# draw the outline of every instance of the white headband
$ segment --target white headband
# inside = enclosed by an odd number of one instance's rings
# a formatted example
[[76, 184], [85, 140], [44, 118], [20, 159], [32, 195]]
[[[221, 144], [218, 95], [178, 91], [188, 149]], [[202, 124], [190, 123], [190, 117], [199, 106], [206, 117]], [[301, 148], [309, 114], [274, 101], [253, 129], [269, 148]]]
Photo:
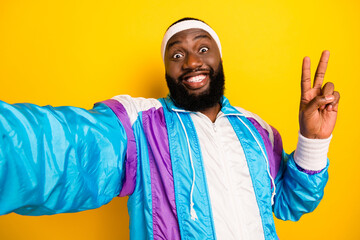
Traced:
[[165, 55], [165, 51], [167, 44], [171, 37], [177, 33], [185, 30], [192, 29], [196, 28], [201, 29], [209, 33], [216, 43], [219, 49], [220, 55], [221, 57], [222, 55], [221, 50], [221, 46], [219, 38], [213, 29], [202, 21], [194, 20], [186, 20], [177, 23], [171, 26], [166, 32], [163, 38], [161, 46], [161, 54], [164, 62]]

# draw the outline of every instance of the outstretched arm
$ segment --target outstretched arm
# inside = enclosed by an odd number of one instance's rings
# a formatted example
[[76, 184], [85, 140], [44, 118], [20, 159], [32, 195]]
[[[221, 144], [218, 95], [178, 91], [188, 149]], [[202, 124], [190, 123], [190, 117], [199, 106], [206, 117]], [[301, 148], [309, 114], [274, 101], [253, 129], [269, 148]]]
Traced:
[[58, 107], [54, 108], [50, 106], [41, 107], [30, 104], [17, 104], [11, 105], [0, 101], [0, 215], [12, 212], [27, 215], [44, 215], [68, 212], [75, 212], [99, 207], [107, 203], [120, 192], [122, 183], [126, 145], [126, 135], [124, 129], [112, 110], [102, 103], [98, 104], [91, 110], [72, 107]]

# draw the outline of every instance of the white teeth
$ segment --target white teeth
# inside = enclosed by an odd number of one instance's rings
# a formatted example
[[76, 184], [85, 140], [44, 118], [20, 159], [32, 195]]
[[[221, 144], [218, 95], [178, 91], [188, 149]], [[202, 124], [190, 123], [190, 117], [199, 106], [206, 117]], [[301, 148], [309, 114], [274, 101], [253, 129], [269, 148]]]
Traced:
[[207, 75], [196, 75], [198, 76], [191, 77], [185, 81], [193, 83], [200, 82], [207, 77], [205, 76]]

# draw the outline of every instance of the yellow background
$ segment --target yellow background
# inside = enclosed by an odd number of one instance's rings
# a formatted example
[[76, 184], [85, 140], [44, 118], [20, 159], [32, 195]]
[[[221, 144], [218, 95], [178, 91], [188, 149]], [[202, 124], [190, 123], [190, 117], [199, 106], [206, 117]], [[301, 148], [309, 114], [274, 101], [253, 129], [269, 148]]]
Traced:
[[[167, 92], [164, 76], [164, 69], [160, 54], [160, 44], [164, 31], [174, 21], [182, 17], [190, 16], [202, 19], [209, 23], [219, 35], [223, 46], [223, 59], [226, 78], [226, 95], [233, 105], [237, 105], [256, 113], [278, 129], [282, 135], [286, 151], [291, 152], [296, 146], [298, 127], [298, 107], [300, 95], [301, 59], [307, 54], [312, 60], [312, 70], [314, 71], [322, 50], [327, 49], [332, 53], [325, 80], [334, 82], [342, 97], [337, 125], [333, 135], [329, 156], [331, 160], [330, 175], [324, 198], [315, 212], [304, 216], [297, 223], [275, 220], [280, 239], [360, 239], [359, 215], [360, 182], [359, 131], [360, 115], [359, 107], [360, 19], [360, 1], [315, 1], [310, 0], [298, 1], [218, 1], [118, 1], [72, 0], [54, 1], [38, 0], [20, 1], [0, 0], [0, 99], [11, 103], [20, 102], [30, 102], [42, 105], [68, 105], [91, 108], [93, 103], [121, 94], [156, 98], [164, 96]], [[128, 221], [125, 198], [116, 198], [109, 204], [99, 209], [81, 213], [39, 217], [27, 217], [11, 214], [0, 217], [0, 239], [128, 239]]]

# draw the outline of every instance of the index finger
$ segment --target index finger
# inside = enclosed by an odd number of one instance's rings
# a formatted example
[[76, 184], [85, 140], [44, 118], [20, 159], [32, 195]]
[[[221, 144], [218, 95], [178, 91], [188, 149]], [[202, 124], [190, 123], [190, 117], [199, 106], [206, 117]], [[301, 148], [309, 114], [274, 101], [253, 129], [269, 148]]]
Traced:
[[304, 57], [302, 65], [302, 69], [301, 86], [301, 96], [303, 96], [305, 92], [306, 92], [311, 89], [311, 81], [310, 58], [308, 57]]
[[315, 78], [313, 87], [318, 89], [322, 89], [321, 88], [325, 74], [327, 67], [330, 54], [331, 53], [327, 50], [326, 50], [324, 51], [323, 51], [315, 74]]

